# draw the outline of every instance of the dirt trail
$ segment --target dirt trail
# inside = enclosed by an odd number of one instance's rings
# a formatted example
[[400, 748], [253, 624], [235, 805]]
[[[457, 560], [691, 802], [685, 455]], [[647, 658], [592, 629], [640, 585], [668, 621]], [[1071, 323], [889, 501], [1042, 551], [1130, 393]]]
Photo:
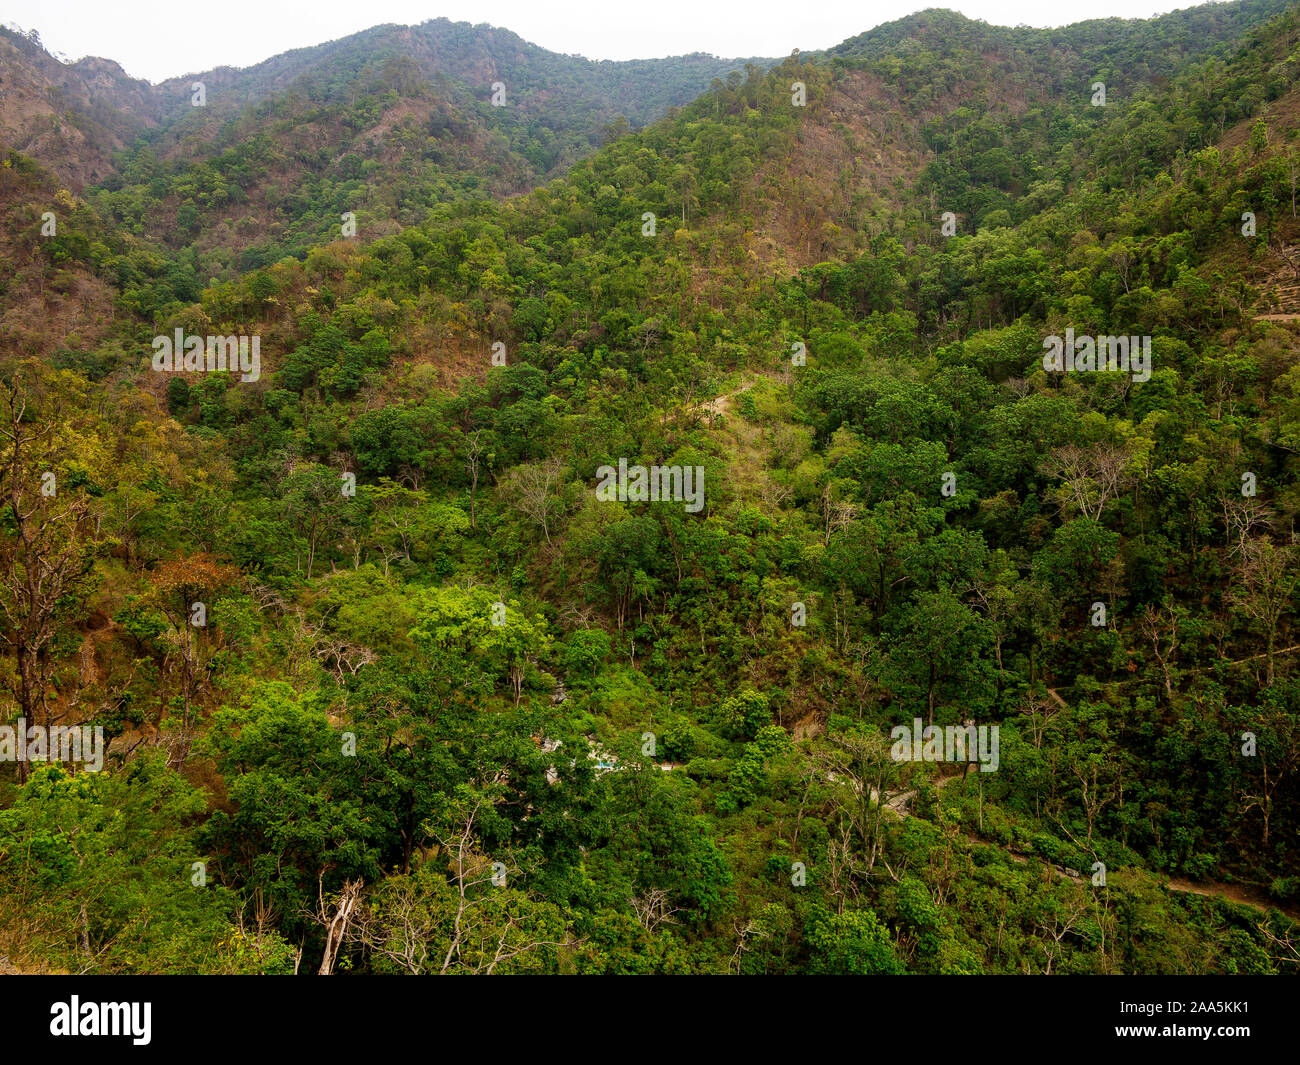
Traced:
[[1300, 922], [1300, 909], [1273, 902], [1261, 892], [1242, 885], [1221, 883], [1198, 883], [1176, 877], [1167, 882], [1166, 887], [1171, 890], [1219, 898], [1252, 908], [1264, 914], [1275, 909], [1280, 911], [1295, 921]]
[[[1171, 878], [1164, 886], [1169, 890], [1218, 898], [1247, 906], [1266, 913], [1276, 908], [1294, 920], [1300, 921], [1300, 909], [1281, 905], [1268, 899], [1264, 893], [1238, 885], [1218, 882], [1198, 883], [1181, 878]], [[1067, 705], [1055, 689], [1049, 688], [1047, 693], [1064, 709]], [[1273, 652], [1274, 656], [1300, 650], [1300, 644]], [[1228, 664], [1235, 665], [1267, 656], [1263, 654], [1248, 657]], [[1292, 318], [1300, 320], [1300, 315], [1273, 315], [1268, 318]], [[1023, 863], [1026, 859], [1008, 851], [1014, 859]], [[1054, 867], [1059, 872], [1061, 867]]]
[[731, 391], [698, 405], [696, 409], [714, 415], [720, 416], [729, 413], [736, 398], [748, 391], [764, 380], [777, 384], [787, 383], [788, 374], [784, 376], [771, 372], [744, 371], [741, 375], [741, 384]]
[[[1300, 910], [1273, 902], [1264, 894], [1241, 885], [1221, 883], [1198, 883], [1180, 878], [1171, 878], [1163, 885], [1169, 890], [1217, 898], [1249, 907], [1264, 914], [1276, 909], [1300, 923]], [[902, 819], [912, 816], [908, 808], [911, 801], [918, 793], [913, 789], [890, 798], [884, 805]], [[999, 847], [1017, 864], [1028, 864], [1031, 858], [1005, 846], [967, 834], [971, 841]], [[1086, 876], [1081, 871], [1046, 862], [1059, 879], [1081, 880]], [[963, 779], [960, 773], [938, 779], [935, 783], [936, 790]], [[1061, 704], [1065, 705], [1056, 692], [1049, 689], [1051, 695]], [[872, 798], [878, 800], [878, 793], [873, 790]]]
[[[891, 809], [902, 818], [912, 816], [908, 810], [908, 804], [917, 794], [917, 789], [912, 790], [890, 798], [885, 804], [886, 808]], [[937, 791], [950, 783], [962, 779], [961, 775], [953, 775], [941, 778], [934, 783]], [[873, 788], [872, 793], [872, 799], [878, 802], [880, 794]]]
[[756, 382], [757, 378], [747, 378], [739, 388], [701, 404], [699, 409], [714, 415], [726, 415], [730, 410], [734, 399], [752, 388]]

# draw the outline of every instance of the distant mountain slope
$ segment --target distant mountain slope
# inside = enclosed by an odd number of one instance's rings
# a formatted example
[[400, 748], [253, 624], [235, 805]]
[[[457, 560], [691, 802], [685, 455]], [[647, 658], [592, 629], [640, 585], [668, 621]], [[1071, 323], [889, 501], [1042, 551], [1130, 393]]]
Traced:
[[411, 61], [421, 76], [435, 80], [439, 75], [462, 83], [486, 103], [492, 82], [505, 81], [511, 103], [521, 114], [539, 116], [553, 129], [588, 128], [592, 122], [611, 121], [622, 115], [634, 126], [659, 118], [668, 107], [688, 102], [713, 78], [750, 62], [767, 64], [768, 60], [725, 59], [699, 53], [651, 60], [599, 61], [552, 52], [528, 42], [508, 30], [439, 18], [414, 26], [384, 25], [322, 45], [289, 51], [246, 69], [220, 68], [201, 75], [172, 79], [157, 86], [162, 97], [188, 101], [190, 83], [204, 79], [213, 95], [227, 95], [240, 105], [259, 102], [295, 86], [310, 85], [313, 91], [338, 99], [347, 96], [349, 79], [368, 64], [398, 56]]
[[0, 246], [0, 347], [11, 354], [49, 356], [58, 365], [73, 367], [95, 381], [124, 359], [129, 365], [137, 361], [133, 352], [124, 353], [119, 341], [124, 331], [199, 296], [201, 289], [192, 270], [104, 222], [91, 204], [61, 185], [57, 177], [20, 152], [0, 152], [0, 226], [8, 236]]
[[143, 130], [158, 123], [162, 118], [161, 97], [149, 83], [131, 78], [113, 61], [91, 57], [69, 65], [54, 58], [41, 45], [37, 34], [26, 36], [0, 26], [0, 144], [31, 156], [57, 172], [64, 181], [78, 190], [113, 173], [113, 154], [130, 146]]
[[[91, 347], [102, 339], [112, 323], [114, 290], [88, 264], [75, 260], [67, 240], [58, 238], [58, 220], [62, 216], [66, 233], [87, 221], [84, 208], [65, 190], [61, 190], [35, 164], [14, 152], [0, 159], [0, 224], [7, 235], [2, 258], [4, 268], [0, 281], [0, 346], [29, 354], [50, 354], [67, 343]], [[42, 229], [55, 231], [53, 237], [42, 236]], [[51, 239], [62, 246], [50, 246]]]
[[[431, 205], [465, 196], [497, 196], [526, 191], [629, 127], [642, 125], [695, 98], [711, 81], [747, 64], [700, 54], [654, 60], [600, 62], [548, 52], [508, 31], [439, 19], [411, 27], [385, 25], [327, 44], [292, 51], [245, 69], [222, 68], [152, 85], [128, 78], [109, 61], [90, 59], [68, 66], [52, 58], [32, 39], [5, 31], [0, 106], [0, 141], [38, 160], [76, 190], [102, 183], [99, 207], [134, 233], [192, 253], [205, 274], [253, 268], [338, 236], [343, 212], [354, 212], [368, 237], [417, 221]], [[202, 106], [196, 106], [195, 83], [202, 83]]]
[[[1086, 174], [1097, 159], [1088, 146], [1104, 127], [1123, 134], [1105, 139], [1104, 151], [1121, 151], [1134, 165], [1150, 156], [1147, 174], [1163, 163], [1176, 145], [1191, 150], [1205, 144], [1209, 131], [1196, 124], [1212, 103], [1221, 121], [1252, 113], [1270, 92], [1266, 73], [1245, 62], [1227, 95], [1176, 111], [1178, 130], [1155, 145], [1144, 141], [1156, 131], [1135, 128], [1152, 110], [1139, 101], [1158, 97], [1176, 74], [1234, 52], [1239, 38], [1294, 6], [1282, 0], [1246, 0], [1230, 4], [1211, 4], [1146, 20], [1095, 20], [1057, 29], [999, 28], [945, 10], [927, 10], [853, 38], [825, 53], [835, 69], [868, 72], [892, 87], [891, 114], [897, 124], [915, 124], [927, 154], [923, 187], [940, 211], [953, 211], [966, 227], [995, 216], [1003, 225], [1021, 220], [1059, 196], [1075, 175]], [[1215, 77], [1212, 67], [1199, 75], [1206, 85]]]
[[891, 55], [906, 56], [922, 50], [946, 55], [970, 47], [1000, 51], [1010, 48], [1052, 77], [1072, 77], [1109, 62], [1128, 81], [1169, 75], [1185, 60], [1228, 46], [1253, 26], [1291, 6], [1288, 0], [1248, 0], [1244, 2], [1204, 4], [1150, 18], [1096, 19], [1053, 28], [995, 26], [946, 9], [931, 8], [879, 26], [844, 41], [822, 53], [829, 58], [876, 59]]

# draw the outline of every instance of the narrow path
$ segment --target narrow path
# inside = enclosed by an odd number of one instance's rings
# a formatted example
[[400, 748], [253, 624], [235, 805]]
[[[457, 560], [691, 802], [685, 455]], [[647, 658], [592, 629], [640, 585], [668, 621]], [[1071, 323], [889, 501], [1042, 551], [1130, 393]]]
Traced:
[[[1214, 882], [1198, 883], [1180, 878], [1171, 878], [1164, 885], [1167, 890], [1212, 897], [1246, 906], [1262, 913], [1278, 910], [1300, 924], [1300, 910], [1271, 901], [1265, 895], [1240, 885]], [[912, 815], [907, 807], [918, 792], [914, 789], [890, 798], [884, 806], [904, 820]], [[1017, 864], [1028, 864], [1031, 858], [1004, 846], [968, 833], [970, 841], [1000, 848]], [[1059, 879], [1079, 880], [1087, 878], [1083, 872], [1049, 862], [1045, 862]], [[934, 783], [937, 790], [963, 778], [959, 773], [941, 778]], [[1064, 707], [1063, 702], [1054, 690], [1049, 689], [1050, 694]], [[873, 788], [872, 799], [878, 801], [878, 793]]]
[[1295, 921], [1300, 922], [1300, 910], [1271, 901], [1264, 894], [1242, 885], [1219, 883], [1198, 883], [1179, 878], [1168, 880], [1166, 887], [1171, 890], [1219, 898], [1252, 908], [1264, 914], [1277, 909]]
[[754, 387], [757, 380], [755, 377], [745, 376], [741, 387], [701, 404], [699, 409], [714, 415], [725, 415], [730, 410], [733, 400], [740, 395]]
[[[1259, 654], [1226, 663], [1229, 665], [1235, 665], [1268, 657], [1269, 652], [1264, 652]], [[1293, 646], [1272, 651], [1272, 655], [1276, 656], [1289, 653], [1300, 650], [1300, 645], [1293, 645]]]
[[[1215, 882], [1199, 883], [1180, 878], [1171, 878], [1164, 886], [1169, 890], [1214, 897], [1244, 905], [1265, 913], [1276, 908], [1292, 919], [1300, 922], [1300, 910], [1273, 902], [1261, 893], [1255, 892], [1238, 885]], [[1049, 695], [1063, 708], [1069, 707], [1055, 689], [1047, 688]], [[1227, 664], [1234, 665], [1267, 657], [1266, 653], [1247, 657]], [[1274, 651], [1274, 656], [1300, 650], [1300, 644]], [[1008, 851], [1015, 861], [1023, 862], [1028, 860]], [[1053, 866], [1060, 874], [1061, 867]], [[1289, 316], [1300, 320], [1300, 315]]]

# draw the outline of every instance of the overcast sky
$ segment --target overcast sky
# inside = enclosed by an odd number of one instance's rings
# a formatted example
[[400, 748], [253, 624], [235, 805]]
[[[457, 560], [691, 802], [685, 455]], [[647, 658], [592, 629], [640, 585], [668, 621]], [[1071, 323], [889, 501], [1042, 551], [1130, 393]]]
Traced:
[[157, 81], [222, 65], [248, 66], [287, 50], [335, 39], [383, 23], [414, 24], [438, 17], [504, 27], [547, 49], [599, 59], [647, 58], [701, 51], [729, 58], [744, 56], [785, 56], [795, 47], [805, 50], [825, 48], [882, 23], [928, 7], [948, 7], [998, 25], [1052, 26], [1111, 16], [1138, 18], [1196, 5], [1175, 0], [1066, 0], [1048, 5], [1036, 0], [887, 0], [866, 5], [859, 0], [650, 0], [634, 4], [609, 0], [231, 0], [0, 0], [0, 22], [38, 31], [47, 48], [72, 60], [91, 54], [114, 59], [131, 75]]

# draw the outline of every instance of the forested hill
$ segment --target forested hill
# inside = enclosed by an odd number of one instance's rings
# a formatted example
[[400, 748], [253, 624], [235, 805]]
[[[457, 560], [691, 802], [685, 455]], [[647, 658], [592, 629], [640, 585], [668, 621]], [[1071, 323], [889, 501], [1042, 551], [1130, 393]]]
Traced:
[[268, 264], [328, 239], [346, 210], [392, 229], [415, 222], [434, 204], [465, 195], [497, 196], [525, 191], [630, 127], [640, 126], [693, 99], [714, 79], [768, 60], [721, 59], [701, 54], [642, 61], [600, 62], [548, 52], [507, 31], [438, 19], [415, 26], [382, 26], [317, 47], [295, 50], [245, 69], [219, 68], [151, 85], [128, 78], [111, 62], [91, 58], [66, 66], [44, 52], [37, 38], [0, 30], [0, 139], [59, 174], [75, 194], [99, 186], [92, 200], [122, 228], [184, 255], [204, 277]]
[[[0, 678], [9, 719], [100, 726], [110, 741], [102, 773], [0, 764], [0, 952], [27, 971], [170, 972], [1296, 973], [1300, 960], [1300, 558], [1297, 554], [1300, 296], [1300, 5], [1245, 3], [1050, 31], [1003, 30], [931, 10], [844, 44], [718, 81], [665, 118], [625, 132], [528, 194], [497, 199], [460, 185], [410, 225], [395, 206], [358, 209], [356, 234], [211, 280], [161, 214], [146, 224], [121, 199], [153, 185], [175, 206], [180, 168], [57, 205], [58, 235], [40, 234], [43, 201], [70, 193], [17, 151], [4, 164], [9, 224], [25, 226], [2, 292], [33, 324], [9, 331], [0, 383]], [[156, 358], [175, 334], [258, 339], [260, 362], [230, 372]], [[301, 236], [351, 201], [287, 169], [276, 209]], [[971, 723], [981, 736], [978, 765], [898, 740], [895, 730]], [[219, 259], [241, 246], [191, 193], [190, 244]], [[602, 489], [619, 470], [653, 469], [668, 499]], [[1073, 357], [1079, 340], [1126, 359], [1110, 372]], [[63, 302], [62, 332], [40, 330], [47, 291]], [[262, 142], [268, 151], [295, 136], [286, 111]], [[412, 156], [412, 181], [437, 172]]]
[[1059, 77], [1102, 73], [1107, 66], [1130, 80], [1172, 76], [1184, 63], [1217, 52], [1230, 51], [1243, 35], [1289, 7], [1285, 0], [1259, 0], [1247, 3], [1216, 3], [1191, 7], [1148, 19], [1097, 19], [1054, 28], [993, 26], [944, 9], [931, 8], [879, 26], [824, 51], [830, 58], [904, 59], [920, 50], [950, 54], [968, 50], [997, 53], [1014, 52], [1022, 63], [1035, 65], [1041, 73]]
[[70, 64], [59, 61], [41, 46], [38, 34], [22, 34], [0, 26], [0, 142], [55, 168], [64, 182], [78, 189], [113, 172], [113, 154], [128, 147], [146, 126], [158, 123], [162, 117], [161, 100], [146, 82], [128, 77], [118, 64], [109, 60], [89, 58]]

